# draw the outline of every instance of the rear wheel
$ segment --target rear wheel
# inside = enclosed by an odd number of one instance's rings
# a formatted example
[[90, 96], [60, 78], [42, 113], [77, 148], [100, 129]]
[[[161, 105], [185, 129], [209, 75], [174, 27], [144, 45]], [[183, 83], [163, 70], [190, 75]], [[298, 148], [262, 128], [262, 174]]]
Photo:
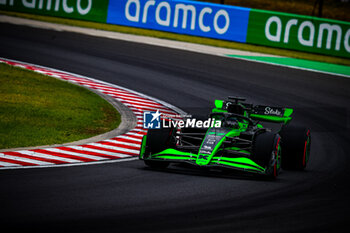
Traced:
[[280, 143], [281, 137], [277, 134], [269, 132], [265, 132], [257, 135], [254, 140], [253, 145], [251, 158], [255, 162], [266, 169], [266, 175], [271, 178], [276, 178], [279, 173], [280, 169], [281, 159], [281, 152]]
[[310, 150], [311, 140], [310, 130], [304, 127], [294, 126], [290, 126], [288, 125], [283, 127], [280, 133], [282, 139], [282, 151], [283, 157], [282, 164], [282, 168], [285, 169], [304, 170], [308, 162], [310, 154]]
[[155, 154], [160, 152], [168, 148], [170, 148], [174, 147], [175, 143], [175, 141], [173, 135], [175, 133], [175, 129], [173, 128], [164, 128], [160, 129], [149, 129], [146, 137], [145, 135], [143, 139], [147, 141], [143, 142], [145, 144], [145, 148], [142, 156], [146, 165], [153, 168], [166, 168], [169, 164], [169, 162], [163, 161], [157, 161], [147, 160], [147, 159], [151, 154]]

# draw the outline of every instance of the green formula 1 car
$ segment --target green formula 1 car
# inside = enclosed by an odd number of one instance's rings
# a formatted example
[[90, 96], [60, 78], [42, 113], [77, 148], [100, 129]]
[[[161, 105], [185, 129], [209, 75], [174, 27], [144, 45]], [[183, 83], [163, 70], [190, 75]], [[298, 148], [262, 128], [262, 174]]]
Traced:
[[[262, 174], [272, 178], [275, 178], [279, 174], [281, 166], [284, 169], [296, 169], [301, 170], [305, 168], [309, 160], [311, 139], [310, 130], [304, 127], [298, 127], [288, 124], [292, 118], [293, 109], [267, 106], [255, 105], [246, 103], [244, 98], [238, 97], [229, 97], [225, 100], [215, 100], [215, 107], [209, 115], [209, 119], [212, 119], [215, 124], [212, 124], [208, 127], [196, 127], [182, 128], [179, 131], [176, 127], [172, 127], [157, 129], [149, 129], [147, 133], [143, 138], [139, 158], [144, 161], [146, 165], [155, 168], [165, 168], [171, 163], [188, 163], [198, 167], [215, 168], [227, 168], [246, 172]], [[260, 122], [271, 122], [280, 124], [276, 133], [265, 127]]]

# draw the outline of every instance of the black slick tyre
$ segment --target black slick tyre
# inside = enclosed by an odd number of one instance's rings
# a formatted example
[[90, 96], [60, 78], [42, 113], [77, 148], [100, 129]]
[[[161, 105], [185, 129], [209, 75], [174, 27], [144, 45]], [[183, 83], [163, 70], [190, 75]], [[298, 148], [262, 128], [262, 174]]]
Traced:
[[296, 170], [301, 170], [305, 169], [309, 160], [310, 154], [311, 137], [310, 130], [304, 127], [288, 125], [282, 127], [280, 134], [282, 138], [282, 156], [283, 154], [282, 167], [283, 169]]
[[168, 162], [164, 161], [147, 160], [147, 159], [151, 154], [155, 154], [160, 152], [168, 148], [170, 148], [174, 147], [175, 143], [173, 135], [176, 129], [172, 128], [163, 128], [161, 129], [149, 129], [147, 134], [146, 141], [146, 148], [144, 154], [144, 161], [147, 166], [154, 168], [166, 168], [169, 164]]
[[277, 134], [269, 132], [264, 132], [255, 136], [253, 143], [251, 159], [259, 165], [265, 169], [265, 174], [270, 178], [276, 178], [279, 174], [281, 162], [281, 150], [280, 145], [281, 137]]

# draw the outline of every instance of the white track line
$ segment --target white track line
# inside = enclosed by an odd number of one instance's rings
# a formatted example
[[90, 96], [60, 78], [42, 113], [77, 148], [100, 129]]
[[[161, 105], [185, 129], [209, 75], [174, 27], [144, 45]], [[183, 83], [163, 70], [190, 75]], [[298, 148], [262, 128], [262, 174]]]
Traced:
[[132, 158], [126, 158], [111, 160], [113, 159], [100, 161], [92, 162], [81, 162], [77, 163], [59, 164], [51, 165], [31, 166], [22, 166], [15, 164], [10, 167], [0, 167], [0, 170], [5, 170], [22, 169], [49, 168], [71, 167], [78, 166], [97, 165], [107, 164], [109, 163], [113, 163], [126, 162], [138, 160], [138, 158], [134, 157], [130, 157]]

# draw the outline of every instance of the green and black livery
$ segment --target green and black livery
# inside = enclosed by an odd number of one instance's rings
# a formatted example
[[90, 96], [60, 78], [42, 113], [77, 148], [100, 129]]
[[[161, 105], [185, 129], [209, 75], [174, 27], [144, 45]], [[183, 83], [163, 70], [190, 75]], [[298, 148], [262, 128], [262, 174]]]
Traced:
[[[146, 165], [156, 168], [165, 168], [171, 163], [188, 163], [198, 167], [217, 168], [227, 168], [265, 175], [274, 178], [279, 174], [281, 167], [284, 169], [296, 169], [301, 170], [305, 168], [309, 159], [311, 138], [309, 129], [288, 124], [292, 119], [293, 109], [249, 104], [245, 102], [245, 99], [240, 97], [229, 97], [224, 100], [215, 100], [215, 107], [209, 115], [209, 118], [221, 122], [221, 127], [199, 128], [182, 128], [180, 131], [175, 128], [149, 129], [147, 133], [143, 138], [140, 153], [140, 159], [144, 161]], [[277, 131], [273, 132], [273, 130], [264, 127], [261, 122], [269, 122], [278, 123], [281, 125]]]

